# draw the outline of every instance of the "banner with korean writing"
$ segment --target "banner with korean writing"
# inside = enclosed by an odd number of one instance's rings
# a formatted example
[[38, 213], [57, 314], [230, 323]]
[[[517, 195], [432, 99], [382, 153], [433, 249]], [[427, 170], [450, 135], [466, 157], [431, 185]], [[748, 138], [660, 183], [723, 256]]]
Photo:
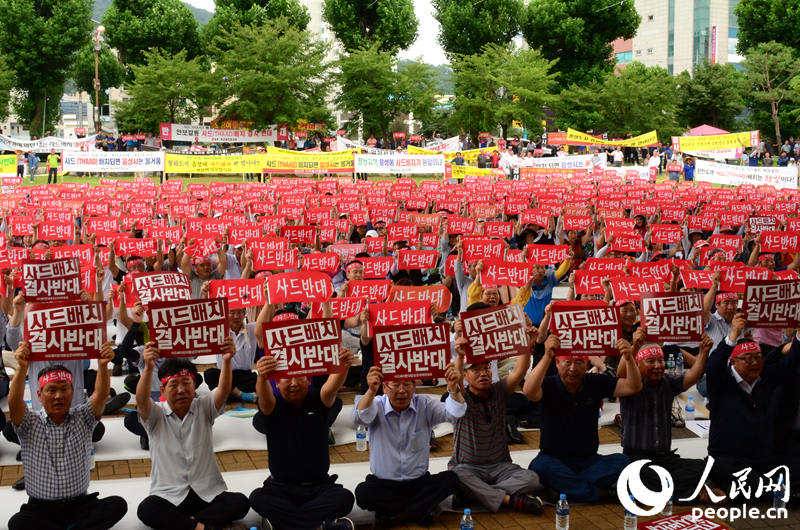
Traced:
[[262, 131], [237, 128], [217, 128], [195, 125], [171, 123], [159, 123], [160, 136], [162, 140], [209, 143], [259, 143], [289, 140], [289, 136], [286, 128], [273, 125]]
[[529, 244], [526, 248], [526, 253], [529, 263], [533, 265], [553, 265], [564, 261], [569, 255], [569, 249], [568, 245], [555, 245]]
[[705, 150], [726, 149], [748, 147], [754, 147], [758, 145], [760, 138], [759, 131], [745, 131], [743, 132], [735, 133], [704, 135], [694, 136], [695, 135], [675, 136], [671, 138], [674, 149], [682, 152], [686, 151]]
[[274, 271], [280, 271], [299, 268], [300, 263], [299, 258], [299, 253], [297, 249], [293, 248], [291, 249], [257, 249], [253, 251], [253, 269], [257, 271], [269, 270]]
[[325, 273], [316, 271], [296, 271], [272, 275], [267, 278], [267, 303], [274, 304], [293, 302], [322, 302], [330, 299], [333, 294], [333, 287], [329, 275]]
[[604, 140], [576, 130], [568, 128], [566, 138], [567, 142], [578, 142], [586, 144], [599, 145], [607, 145], [631, 147], [642, 147], [651, 146], [657, 144], [658, 140], [656, 131], [652, 131], [638, 136], [621, 140]]
[[523, 286], [529, 281], [531, 272], [531, 266], [527, 263], [520, 263], [497, 260], [485, 260], [483, 263], [483, 269], [481, 272], [481, 283], [483, 286], [498, 285], [507, 285], [519, 287]]
[[263, 171], [267, 175], [273, 173], [282, 174], [320, 174], [343, 173], [353, 173], [353, 153], [357, 150], [352, 150], [327, 153], [301, 153], [289, 151], [280, 151], [270, 148], [266, 155], [262, 155]]
[[[338, 297], [332, 298], [325, 303], [330, 304], [332, 317], [338, 320], [342, 320], [359, 315], [367, 306], [367, 299], [362, 297], [355, 297], [349, 296], [347, 297]], [[311, 305], [310, 318], [319, 318], [323, 316], [323, 303], [315, 303]]]
[[393, 263], [393, 257], [361, 257], [357, 260], [362, 263], [364, 278], [369, 279], [380, 279], [384, 278], [388, 275]]
[[703, 312], [702, 297], [701, 293], [645, 293], [642, 297], [642, 323], [647, 341], [658, 342], [674, 341], [678, 342], [689, 341], [700, 341], [703, 329], [702, 316]]
[[798, 177], [796, 167], [767, 167], [737, 166], [702, 160], [696, 160], [695, 179], [699, 182], [707, 182], [732, 186], [739, 186], [745, 184], [751, 184], [755, 186], [770, 185], [780, 189], [798, 189], [797, 181]]
[[226, 298], [228, 301], [228, 310], [257, 306], [265, 305], [264, 289], [264, 283], [262, 279], [229, 279], [227, 280], [212, 280], [209, 285], [209, 296], [212, 298]]
[[153, 272], [131, 273], [125, 277], [125, 287], [126, 305], [131, 308], [138, 299], [145, 307], [153, 301], [175, 301], [191, 299], [191, 285], [185, 274], [181, 272], [165, 272]]
[[114, 243], [115, 254], [118, 256], [132, 256], [145, 257], [158, 255], [158, 244], [156, 238], [134, 238], [126, 237], [124, 238], [117, 238]]
[[443, 174], [445, 169], [445, 156], [438, 154], [414, 154], [390, 155], [368, 154], [354, 154], [354, 169], [356, 173], [389, 174]]
[[602, 284], [602, 279], [624, 276], [624, 272], [615, 270], [583, 270], [579, 269], [574, 272], [574, 279], [575, 293], [582, 295], [605, 295], [605, 290]]
[[164, 170], [165, 153], [161, 151], [63, 151], [62, 156], [63, 171], [76, 172], [108, 173], [115, 172], [160, 172]]
[[317, 270], [327, 272], [333, 272], [337, 270], [340, 259], [338, 254], [334, 252], [314, 252], [309, 254], [303, 254], [302, 259], [301, 270], [307, 271], [310, 270]]
[[375, 365], [380, 368], [385, 381], [426, 379], [443, 377], [450, 359], [450, 335], [448, 326], [444, 323], [436, 324], [419, 324], [376, 327], [374, 341], [374, 353]]
[[224, 340], [229, 336], [228, 311], [227, 300], [223, 298], [207, 298], [209, 299], [170, 301], [154, 301], [150, 303], [147, 312], [150, 341], [156, 342], [160, 357], [173, 357], [211, 355], [221, 354]]
[[656, 280], [651, 280], [635, 278], [631, 278], [615, 277], [610, 280], [612, 293], [615, 300], [629, 299], [640, 300], [644, 293], [655, 293], [664, 291], [663, 282]]
[[347, 295], [354, 297], [364, 297], [370, 302], [382, 302], [387, 299], [392, 283], [391, 279], [369, 279], [367, 280], [353, 280], [347, 282]]
[[779, 328], [794, 328], [800, 326], [800, 280], [747, 280], [745, 284], [743, 305], [742, 309], [746, 316], [748, 327]]
[[665, 224], [654, 224], [651, 228], [651, 239], [653, 243], [672, 244], [679, 242], [683, 237], [683, 228], [681, 225]]
[[341, 328], [338, 320], [334, 318], [316, 318], [312, 319], [265, 323], [263, 327], [264, 353], [277, 359], [277, 369], [269, 374], [270, 379], [313, 376], [340, 372], [339, 353], [341, 342]]
[[30, 303], [42, 302], [75, 301], [80, 299], [81, 284], [80, 279], [80, 267], [78, 258], [71, 258], [67, 259], [35, 260], [23, 260], [22, 267], [23, 290], [26, 301]]
[[263, 170], [263, 155], [256, 154], [250, 155], [190, 155], [165, 153], [164, 173], [226, 174], [259, 173]]
[[434, 306], [439, 313], [444, 313], [449, 309], [452, 299], [452, 295], [448, 288], [443, 285], [413, 286], [408, 286], [392, 285], [387, 298], [387, 302], [424, 301], [428, 302]]
[[370, 303], [368, 307], [369, 312], [368, 327], [369, 332], [373, 333], [376, 326], [390, 326], [399, 325], [422, 324], [431, 322], [431, 304], [426, 301], [418, 301]]
[[560, 356], [620, 355], [615, 345], [621, 336], [621, 330], [618, 312], [612, 307], [601, 301], [559, 301], [553, 303], [551, 315], [550, 330], [560, 338], [561, 346], [557, 353]]
[[758, 267], [742, 266], [740, 267], [731, 267], [722, 269], [721, 274], [720, 291], [734, 292], [741, 293], [745, 292], [745, 285], [747, 280], [769, 280], [772, 276], [772, 271], [764, 267]]
[[762, 252], [788, 252], [792, 253], [800, 251], [800, 231], [764, 231], [760, 233], [761, 249]]
[[430, 269], [435, 267], [438, 257], [438, 252], [435, 250], [425, 250], [401, 249], [398, 253], [398, 270], [409, 270]]
[[31, 350], [29, 361], [59, 361], [77, 359], [100, 359], [102, 346], [106, 339], [107, 334], [105, 302], [69, 302], [57, 302], [59, 303], [33, 304], [26, 310], [25, 321], [24, 340], [30, 344]]
[[698, 270], [680, 269], [680, 274], [682, 282], [687, 289], [701, 288], [702, 289], [710, 289], [713, 283], [713, 279], [714, 271], [706, 270]]
[[530, 352], [530, 346], [526, 329], [525, 313], [521, 304], [500, 305], [496, 308], [463, 312], [460, 317], [464, 334], [468, 342], [468, 347], [466, 355], [466, 363], [481, 363], [521, 355]]

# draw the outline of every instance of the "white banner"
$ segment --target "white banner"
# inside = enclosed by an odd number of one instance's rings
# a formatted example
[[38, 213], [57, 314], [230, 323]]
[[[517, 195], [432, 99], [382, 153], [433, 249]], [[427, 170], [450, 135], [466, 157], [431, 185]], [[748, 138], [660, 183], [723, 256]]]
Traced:
[[396, 150], [369, 147], [352, 140], [343, 136], [337, 136], [337, 140], [335, 148], [332, 146], [330, 151], [341, 151], [355, 149], [360, 149], [367, 153], [381, 155], [392, 155], [396, 153]]
[[704, 158], [722, 161], [729, 159], [740, 159], [744, 148], [730, 148], [728, 149], [703, 150], [683, 152], [684, 154], [699, 158]]
[[388, 155], [366, 154], [354, 154], [354, 172], [359, 173], [400, 174], [443, 174], [445, 169], [445, 155]]
[[[592, 160], [594, 155], [566, 155], [568, 156], [545, 157], [537, 157], [519, 158], [519, 167], [531, 167], [557, 169], [584, 169], [591, 170], [593, 166]], [[598, 167], [606, 168], [607, 164], [607, 158], [606, 153], [602, 153], [598, 155], [601, 162]]]
[[78, 172], [108, 173], [117, 172], [164, 172], [164, 152], [158, 151], [132, 151], [128, 152], [100, 151], [85, 152], [77, 151], [65, 151], [62, 156], [63, 171]]
[[461, 150], [460, 142], [458, 136], [454, 136], [443, 140], [433, 141], [427, 144], [424, 148], [430, 150], [438, 152], [456, 152]]
[[286, 128], [274, 126], [264, 131], [255, 131], [239, 129], [218, 129], [195, 125], [160, 123], [160, 135], [162, 140], [208, 143], [258, 143], [288, 140], [289, 136]]
[[49, 136], [41, 139], [28, 141], [24, 140], [18, 140], [5, 135], [0, 134], [0, 151], [10, 151], [21, 150], [26, 152], [31, 151], [38, 153], [49, 153], [52, 148], [59, 152], [67, 149], [76, 150], [87, 149], [94, 150], [95, 142], [93, 138], [76, 140], [73, 140]]
[[757, 167], [730, 165], [702, 160], [696, 160], [695, 177], [696, 181], [702, 181], [725, 185], [738, 186], [743, 184], [762, 185], [770, 185], [780, 189], [798, 189], [798, 172], [797, 167]]

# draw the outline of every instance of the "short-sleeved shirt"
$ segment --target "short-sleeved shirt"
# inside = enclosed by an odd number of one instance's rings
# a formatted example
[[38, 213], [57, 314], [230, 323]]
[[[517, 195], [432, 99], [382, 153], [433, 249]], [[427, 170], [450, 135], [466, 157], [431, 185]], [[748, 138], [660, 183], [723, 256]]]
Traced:
[[466, 414], [454, 422], [454, 450], [448, 468], [460, 464], [484, 465], [511, 462], [505, 431], [508, 396], [508, 388], [505, 377], [492, 384], [488, 397], [484, 398], [478, 397], [467, 388], [464, 392], [464, 399], [467, 405]]
[[272, 413], [265, 417], [267, 428], [267, 441], [269, 456], [269, 468], [272, 475], [278, 481], [294, 484], [317, 483], [327, 478], [330, 465], [328, 446], [328, 409], [321, 400], [320, 389], [309, 387], [307, 396], [299, 408], [276, 394], [276, 403]]
[[192, 271], [190, 277], [190, 284], [192, 296], [192, 299], [197, 299], [201, 298], [201, 289], [203, 284], [207, 281], [224, 279], [224, 276], [219, 274], [219, 273], [215, 268], [209, 277], [205, 279], [199, 277], [196, 272]]
[[50, 168], [54, 168], [58, 166], [59, 164], [59, 155], [55, 154], [49, 154], [47, 158], [47, 164], [48, 164]]
[[732, 326], [732, 324], [725, 321], [719, 314], [715, 312], [711, 316], [705, 327], [705, 331], [713, 341], [713, 345], [711, 351], [715, 350], [719, 343], [723, 341], [729, 334]]
[[599, 444], [598, 429], [598, 417], [603, 398], [612, 398], [618, 380], [610, 375], [587, 373], [578, 389], [574, 394], [568, 391], [559, 376], [545, 377], [542, 386], [542, 417], [540, 447], [542, 453], [564, 459], [575, 458], [584, 458], [596, 455]]
[[64, 422], [56, 425], [43, 410], [36, 412], [28, 409], [19, 425], [15, 429], [20, 440], [26, 492], [32, 498], [43, 500], [52, 500], [73, 498], [85, 494], [88, 488], [90, 478], [89, 457], [92, 433], [97, 422], [89, 402], [70, 410]]
[[212, 433], [212, 428], [215, 418], [222, 412], [215, 407], [214, 393], [209, 393], [193, 400], [189, 410], [182, 420], [172, 411], [168, 403], [151, 403], [151, 409], [147, 419], [139, 418], [149, 437], [152, 464], [150, 494], [159, 496], [176, 505], [181, 503], [187, 496], [190, 488], [195, 491], [200, 498], [208, 502], [227, 489], [214, 455]]
[[669, 451], [671, 447], [671, 416], [674, 397], [683, 391], [683, 375], [675, 376], [666, 374], [656, 385], [652, 385], [645, 381], [642, 390], [635, 395], [622, 397], [619, 401], [623, 424], [623, 435], [622, 444], [624, 449], [629, 450], [655, 452]]
[[[255, 334], [255, 323], [246, 323], [237, 333], [232, 330], [228, 331], [230, 336], [234, 341], [235, 349], [235, 354], [232, 360], [232, 370], [252, 370], [253, 368], [257, 346], [257, 340]], [[222, 369], [222, 354], [217, 354], [216, 359], [217, 367]]]

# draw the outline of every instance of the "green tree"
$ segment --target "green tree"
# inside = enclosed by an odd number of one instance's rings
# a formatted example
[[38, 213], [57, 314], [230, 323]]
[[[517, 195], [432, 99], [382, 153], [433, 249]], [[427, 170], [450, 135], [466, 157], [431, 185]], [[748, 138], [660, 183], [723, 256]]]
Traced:
[[271, 23], [273, 19], [284, 16], [290, 21], [291, 25], [300, 30], [306, 29], [310, 20], [307, 9], [296, 0], [219, 0], [216, 4], [214, 15], [200, 31], [201, 40], [206, 50], [215, 49], [219, 50], [228, 49], [223, 36], [237, 27], [253, 25], [259, 26]]
[[[124, 78], [125, 70], [108, 46], [103, 45], [98, 55], [98, 76], [100, 83], [99, 99], [102, 106], [108, 99], [105, 89], [121, 86]], [[88, 93], [94, 102], [95, 56], [92, 41], [81, 48], [76, 55], [72, 77], [78, 89]]]
[[44, 120], [46, 129], [53, 129], [58, 115], [58, 103], [63, 92], [63, 85], [72, 67], [77, 50], [89, 40], [91, 28], [90, 13], [92, 3], [88, 0], [0, 0], [0, 12], [4, 13], [0, 20], [0, 52], [5, 58], [8, 68], [13, 74], [13, 85], [19, 92], [13, 102], [15, 112], [24, 124], [28, 125], [33, 134], [39, 136]]
[[678, 80], [662, 67], [647, 67], [638, 62], [633, 62], [618, 74], [611, 72], [604, 75], [601, 80], [592, 82], [585, 86], [573, 85], [561, 93], [554, 105], [556, 113], [556, 124], [561, 128], [571, 127], [606, 131], [616, 136], [635, 135], [642, 134], [655, 129], [662, 141], [681, 132], [675, 95]]
[[144, 65], [147, 51], [152, 48], [174, 55], [182, 50], [186, 50], [188, 59], [197, 56], [201, 51], [196, 20], [187, 6], [179, 0], [114, 0], [102, 18], [110, 46], [118, 50], [120, 59], [124, 65]]
[[343, 46], [346, 51], [351, 52], [377, 44], [381, 51], [396, 51], [410, 46], [417, 38], [418, 22], [415, 15], [413, 0], [325, 0], [323, 10], [323, 17]]
[[514, 50], [507, 46], [489, 44], [483, 47], [482, 53], [474, 55], [456, 56], [453, 63], [454, 77], [454, 104], [453, 123], [475, 136], [479, 132], [499, 132], [504, 136], [514, 121], [521, 121], [533, 135], [542, 131], [541, 121], [544, 116], [543, 107], [548, 103], [556, 76], [550, 72], [554, 63], [543, 58], [538, 50]]
[[238, 26], [234, 30], [225, 33], [226, 49], [212, 48], [212, 53], [219, 57], [215, 71], [221, 80], [221, 89], [224, 103], [221, 107], [222, 115], [252, 121], [255, 127], [264, 127], [275, 124], [293, 124], [300, 120], [332, 122], [325, 103], [330, 67], [326, 59], [328, 48], [325, 43], [313, 39], [307, 29], [300, 30], [284, 17], [280, 17], [267, 26]]
[[609, 0], [531, 0], [526, 9], [522, 29], [523, 36], [531, 48], [541, 48], [544, 57], [551, 60], [559, 60], [554, 69], [560, 73], [559, 81], [564, 86], [585, 84], [613, 70], [615, 62], [610, 43], [618, 38], [629, 39], [635, 35], [641, 19], [634, 6], [634, 0], [622, 0], [613, 2]]
[[216, 76], [207, 72], [202, 65], [200, 58], [187, 59], [187, 52], [183, 50], [174, 55], [160, 50], [152, 50], [144, 53], [144, 65], [132, 67], [133, 81], [128, 88], [131, 99], [116, 106], [115, 116], [119, 129], [125, 131], [146, 131], [157, 132], [159, 122], [184, 123], [203, 115], [203, 108], [209, 106], [217, 100], [219, 83]]
[[505, 46], [519, 33], [521, 20], [524, 14], [524, 8], [521, 0], [432, 0], [435, 11], [434, 15], [441, 25], [439, 40], [446, 52], [451, 55], [464, 55], [479, 54], [485, 45], [490, 44]]
[[405, 63], [402, 68], [397, 68], [397, 61], [391, 52], [379, 50], [378, 43], [369, 48], [358, 50], [344, 56], [338, 61], [335, 82], [341, 87], [335, 103], [351, 117], [346, 124], [347, 131], [354, 133], [361, 127], [364, 137], [371, 135], [379, 138], [388, 139], [392, 123], [403, 114], [414, 113], [415, 119], [423, 122], [433, 119], [433, 108], [435, 104], [436, 80], [433, 70], [430, 66], [417, 62]]
[[695, 66], [691, 74], [685, 71], [678, 77], [678, 115], [681, 121], [691, 127], [707, 123], [713, 126], [730, 130], [734, 127], [736, 118], [746, 106], [743, 95], [746, 87], [743, 74], [735, 69], [732, 64], [712, 64], [708, 62], [703, 62]]
[[775, 41], [800, 51], [800, 3], [796, 0], [740, 0], [735, 9], [739, 27], [737, 49], [741, 54], [760, 43]]
[[797, 53], [791, 48], [773, 41], [774, 42], [760, 43], [746, 52], [744, 64], [748, 83], [751, 89], [750, 94], [755, 103], [761, 103], [768, 106], [775, 132], [775, 138], [778, 144], [782, 143], [780, 123], [781, 106], [787, 98], [794, 97], [790, 84], [800, 71], [800, 60]]
[[8, 65], [4, 57], [0, 54], [0, 120], [4, 120], [9, 115], [9, 105], [11, 101], [11, 92], [14, 82], [13, 74], [8, 67]]

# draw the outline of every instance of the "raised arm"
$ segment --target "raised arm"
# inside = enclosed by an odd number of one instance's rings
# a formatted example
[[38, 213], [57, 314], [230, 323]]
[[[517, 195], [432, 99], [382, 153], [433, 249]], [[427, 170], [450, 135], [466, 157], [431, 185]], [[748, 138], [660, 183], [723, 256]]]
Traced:
[[27, 411], [27, 407], [24, 401], [24, 394], [29, 364], [30, 346], [27, 342], [21, 341], [18, 346], [15, 353], [15, 358], [18, 365], [10, 384], [8, 398], [9, 409], [11, 422], [16, 426], [20, 425]]
[[265, 355], [256, 362], [257, 381], [256, 384], [256, 391], [258, 398], [258, 406], [261, 413], [267, 416], [271, 414], [275, 407], [276, 399], [268, 378], [269, 374], [277, 368], [277, 361], [273, 356]]
[[224, 339], [222, 350], [222, 363], [220, 372], [219, 383], [214, 392], [214, 405], [218, 411], [225, 403], [232, 389], [232, 359], [236, 352], [234, 340], [229, 336]]
[[227, 254], [225, 250], [225, 246], [220, 241], [219, 245], [218, 256], [217, 272], [220, 277], [224, 277], [226, 271], [227, 265]]
[[621, 397], [633, 395], [639, 392], [642, 387], [642, 380], [632, 349], [623, 352], [623, 361], [626, 367], [625, 377], [618, 377], [614, 393], [614, 397]]
[[532, 401], [537, 402], [541, 400], [543, 395], [542, 384], [555, 354], [554, 352], [560, 347], [560, 339], [555, 335], [551, 335], [545, 343], [545, 352], [541, 360], [537, 364], [526, 379], [523, 388], [523, 394]]
[[348, 370], [353, 361], [353, 351], [347, 348], [340, 348], [339, 355], [339, 363], [340, 367], [338, 372], [329, 375], [327, 380], [323, 385], [320, 391], [320, 398], [324, 405], [329, 408], [333, 406], [338, 392], [347, 377]]
[[136, 389], [136, 402], [138, 415], [143, 420], [147, 420], [151, 411], [152, 403], [150, 392], [152, 377], [156, 362], [158, 358], [158, 351], [155, 342], [148, 342], [145, 347], [142, 353], [142, 358], [144, 362], [144, 367], [141, 373]]
[[714, 305], [717, 292], [719, 288], [720, 276], [720, 271], [716, 271], [712, 278], [712, 285], [708, 292], [704, 295], [703, 302], [703, 316], [702, 320], [704, 326], [708, 323], [711, 317], [711, 312]]
[[691, 369], [684, 375], [683, 382], [683, 389], [686, 390], [697, 383], [701, 378], [705, 371], [708, 356], [713, 345], [713, 341], [707, 334], [703, 333], [700, 343], [698, 356], [697, 354], [694, 359]]
[[102, 417], [106, 402], [108, 398], [110, 389], [110, 373], [108, 369], [108, 363], [114, 359], [114, 353], [112, 348], [113, 342], [109, 341], [103, 344], [101, 351], [101, 356], [98, 360], [98, 367], [94, 390], [90, 398], [90, 402], [95, 418], [99, 420]]
[[[266, 322], [271, 322], [276, 310], [274, 304], [264, 304], [258, 314], [254, 327], [254, 333], [259, 347], [264, 348], [263, 333], [263, 327]], [[266, 298], [266, 285], [264, 286], [265, 292], [265, 300]]]

